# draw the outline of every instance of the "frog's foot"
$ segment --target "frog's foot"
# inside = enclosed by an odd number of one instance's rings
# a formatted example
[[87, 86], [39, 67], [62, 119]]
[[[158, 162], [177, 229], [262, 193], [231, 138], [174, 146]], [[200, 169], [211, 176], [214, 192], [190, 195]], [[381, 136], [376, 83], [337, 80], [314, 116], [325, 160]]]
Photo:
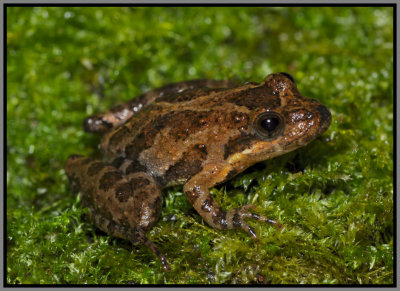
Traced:
[[146, 237], [145, 231], [139, 228], [134, 228], [134, 229], [124, 226], [118, 224], [113, 221], [108, 219], [101, 215], [97, 213], [93, 207], [88, 207], [90, 219], [101, 229], [106, 232], [117, 237], [125, 239], [130, 240], [132, 244], [137, 245], [138, 243], [142, 243], [152, 251], [159, 259], [161, 263], [162, 267], [164, 271], [170, 271], [171, 269], [165, 257], [153, 242]]
[[246, 223], [243, 219], [254, 219], [258, 221], [265, 222], [269, 223], [281, 229], [283, 226], [282, 224], [275, 220], [270, 219], [264, 216], [252, 213], [249, 211], [250, 209], [254, 210], [256, 207], [255, 205], [249, 204], [233, 210], [227, 211], [226, 215], [226, 219], [228, 228], [241, 228], [249, 234], [253, 239], [253, 240], [258, 241], [258, 238], [253, 228]]
[[167, 272], [171, 270], [170, 266], [167, 261], [166, 258], [152, 241], [148, 239], [143, 230], [139, 229], [136, 229], [132, 231], [132, 239], [131, 239], [133, 243], [140, 242], [142, 243], [152, 251], [159, 259], [161, 263], [163, 270]]
[[224, 211], [213, 198], [210, 194], [208, 188], [216, 184], [215, 180], [209, 180], [209, 173], [205, 171], [203, 177], [200, 173], [184, 185], [184, 193], [196, 210], [208, 224], [217, 229], [226, 229], [241, 228], [247, 232], [254, 240], [259, 240], [253, 228], [246, 223], [244, 219], [254, 219], [258, 221], [270, 223], [278, 227], [282, 227], [280, 223], [276, 221], [260, 215], [252, 213], [248, 210], [256, 208], [251, 204], [227, 211]]

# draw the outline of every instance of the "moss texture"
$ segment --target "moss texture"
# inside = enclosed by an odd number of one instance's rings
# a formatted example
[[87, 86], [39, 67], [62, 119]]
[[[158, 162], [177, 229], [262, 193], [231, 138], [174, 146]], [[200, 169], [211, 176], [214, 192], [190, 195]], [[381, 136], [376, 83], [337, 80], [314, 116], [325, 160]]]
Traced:
[[[182, 283], [349, 284], [392, 284], [393, 279], [393, 7], [285, 7], [221, 7], [205, 8], [143, 7], [77, 7], [7, 7], [7, 284], [147, 284]], [[89, 221], [77, 198], [70, 193], [63, 165], [68, 156], [73, 153], [96, 156], [99, 137], [83, 133], [81, 122], [87, 115], [105, 110], [110, 106], [132, 98], [149, 89], [173, 82], [197, 78], [232, 79], [260, 81], [269, 73], [282, 71], [292, 73], [303, 95], [318, 99], [332, 111], [333, 119], [330, 129], [307, 147], [257, 165], [231, 181], [212, 190], [216, 199], [226, 210], [251, 202], [258, 205], [258, 213], [277, 219], [286, 226], [280, 231], [269, 225], [251, 222], [261, 239], [257, 244], [241, 230], [218, 231], [207, 226], [186, 200], [180, 187], [166, 189], [162, 218], [148, 236], [160, 246], [172, 266], [172, 272], [163, 272], [157, 259], [144, 246], [132, 247], [129, 242], [111, 237], [97, 230]]]

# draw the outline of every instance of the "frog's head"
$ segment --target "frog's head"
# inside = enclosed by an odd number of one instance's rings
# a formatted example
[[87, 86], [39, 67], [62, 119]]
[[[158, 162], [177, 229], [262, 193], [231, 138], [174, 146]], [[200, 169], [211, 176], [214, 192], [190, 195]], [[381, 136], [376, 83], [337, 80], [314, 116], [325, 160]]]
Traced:
[[[321, 134], [326, 131], [330, 124], [331, 120], [331, 115], [328, 109], [316, 100], [303, 97], [298, 90], [293, 77], [286, 73], [275, 73], [267, 76], [263, 82], [259, 84], [251, 84], [244, 92], [245, 98], [241, 98], [241, 103], [251, 111], [247, 136], [248, 143], [244, 146], [240, 147], [240, 157], [244, 154], [254, 162], [263, 160], [278, 156], [304, 146]], [[231, 158], [235, 161], [235, 156], [232, 154]], [[234, 147], [237, 149], [237, 140]]]

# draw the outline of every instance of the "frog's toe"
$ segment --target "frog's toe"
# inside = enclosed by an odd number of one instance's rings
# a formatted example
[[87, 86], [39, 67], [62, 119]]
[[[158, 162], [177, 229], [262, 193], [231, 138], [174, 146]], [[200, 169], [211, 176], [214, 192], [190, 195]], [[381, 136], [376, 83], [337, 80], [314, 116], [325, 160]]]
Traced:
[[166, 259], [166, 258], [152, 241], [148, 239], [143, 230], [139, 229], [135, 229], [132, 233], [132, 241], [133, 243], [138, 241], [142, 243], [148, 248], [157, 256], [161, 263], [163, 270], [167, 272], [171, 270], [171, 268]]
[[264, 216], [253, 213], [247, 210], [251, 209], [254, 210], [255, 206], [251, 204], [232, 210], [228, 212], [226, 218], [227, 218], [228, 228], [241, 228], [244, 230], [256, 241], [259, 239], [253, 229], [243, 220], [248, 219], [253, 219], [258, 221], [270, 223], [278, 228], [282, 228], [284, 226], [280, 222], [268, 218]]
[[250, 235], [255, 242], [259, 241], [258, 240], [258, 237], [253, 228], [246, 223], [247, 222], [241, 221], [240, 226], [240, 227]]
[[242, 211], [241, 216], [244, 218], [248, 218], [263, 222], [266, 222], [273, 225], [278, 228], [282, 228], [284, 226], [280, 222], [269, 218], [264, 216], [253, 213], [247, 211], [248, 209], [255, 210], [256, 210], [256, 206], [252, 204], [251, 204], [241, 207], [240, 210]]
[[279, 229], [283, 228], [283, 224], [278, 221], [271, 219], [268, 218], [264, 216], [252, 213], [250, 218], [257, 220], [257, 221], [266, 222], [273, 225]]

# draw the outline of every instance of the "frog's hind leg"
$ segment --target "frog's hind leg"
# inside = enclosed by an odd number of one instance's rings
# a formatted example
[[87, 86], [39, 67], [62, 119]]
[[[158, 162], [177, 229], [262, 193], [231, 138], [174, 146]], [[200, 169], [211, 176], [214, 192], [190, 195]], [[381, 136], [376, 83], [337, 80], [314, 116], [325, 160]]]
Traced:
[[149, 104], [155, 101], [159, 98], [175, 94], [187, 89], [193, 89], [206, 87], [209, 88], [227, 88], [236, 85], [233, 81], [225, 80], [221, 81], [204, 79], [202, 80], [194, 80], [175, 83], [164, 86], [150, 91], [124, 103], [118, 105], [103, 113], [93, 115], [86, 118], [83, 122], [83, 127], [86, 132], [103, 134], [123, 124], [143, 108]]
[[160, 188], [156, 181], [148, 174], [144, 172], [137, 172], [126, 175], [114, 166], [94, 159], [72, 154], [68, 159], [65, 166], [65, 170], [70, 181], [73, 191], [81, 193], [82, 202], [89, 210], [89, 216], [93, 223], [99, 228], [109, 234], [125, 239], [130, 240], [133, 244], [141, 243], [145, 244], [160, 260], [164, 270], [170, 270], [169, 266], [165, 258], [155, 245], [146, 237], [145, 232], [149, 231], [157, 221], [161, 212], [162, 202], [162, 193]]

